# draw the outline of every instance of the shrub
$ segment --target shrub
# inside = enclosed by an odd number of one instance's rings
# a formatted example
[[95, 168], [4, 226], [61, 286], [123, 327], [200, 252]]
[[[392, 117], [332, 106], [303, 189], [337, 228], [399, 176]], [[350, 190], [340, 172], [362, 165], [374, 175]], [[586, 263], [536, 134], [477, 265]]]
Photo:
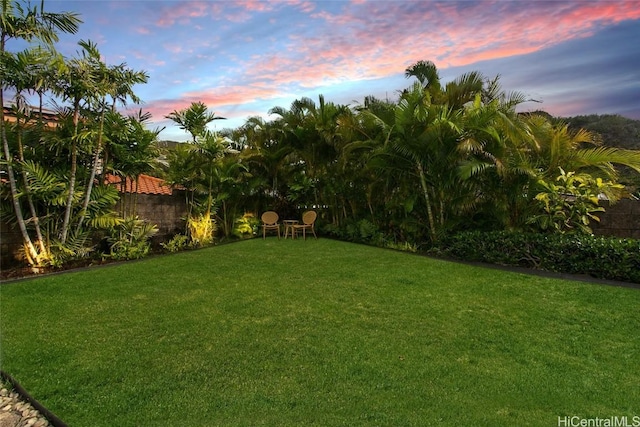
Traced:
[[110, 246], [110, 257], [119, 260], [140, 259], [149, 253], [151, 247], [149, 240], [158, 230], [156, 226], [140, 219], [137, 217], [129, 217], [125, 219], [116, 227], [112, 231], [111, 235], [108, 239]]
[[598, 278], [640, 283], [640, 240], [573, 234], [552, 234], [520, 233], [500, 231], [496, 232], [484, 232], [475, 231], [461, 233], [443, 238], [428, 253], [469, 261], [475, 261], [512, 266], [520, 266], [573, 274], [586, 274]]
[[191, 245], [195, 247], [201, 247], [209, 245], [213, 242], [213, 238], [216, 228], [214, 221], [212, 221], [210, 217], [205, 215], [194, 217], [190, 217], [187, 222], [187, 224], [191, 241]]
[[180, 234], [176, 234], [166, 243], [161, 243], [161, 246], [166, 250], [172, 253], [181, 251], [187, 249], [190, 245], [188, 236]]
[[236, 220], [234, 226], [233, 232], [232, 234], [240, 239], [251, 238], [257, 235], [258, 230], [260, 223], [260, 219], [256, 218], [254, 214], [250, 213], [246, 213], [237, 219]]
[[585, 234], [591, 234], [590, 221], [598, 222], [599, 218], [594, 214], [605, 211], [599, 204], [598, 195], [604, 193], [615, 200], [616, 192], [621, 190], [623, 186], [584, 174], [577, 174], [573, 172], [566, 172], [560, 167], [560, 175], [555, 179], [555, 183], [541, 180], [537, 184], [544, 190], [537, 194], [535, 198], [541, 213], [530, 218], [527, 222], [537, 225], [542, 231], [551, 230], [562, 233], [569, 232], [579, 232]]

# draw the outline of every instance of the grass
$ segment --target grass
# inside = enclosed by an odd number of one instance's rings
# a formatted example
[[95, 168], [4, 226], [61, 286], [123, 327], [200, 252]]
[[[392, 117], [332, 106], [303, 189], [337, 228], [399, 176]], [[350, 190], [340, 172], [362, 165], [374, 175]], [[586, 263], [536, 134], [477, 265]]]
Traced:
[[429, 425], [518, 426], [556, 426], [559, 416], [601, 417], [640, 415], [640, 339], [640, 290], [552, 279], [455, 264], [405, 253], [323, 239], [295, 240], [262, 239], [3, 285], [0, 290], [1, 366], [42, 403], [70, 426], [425, 426]]

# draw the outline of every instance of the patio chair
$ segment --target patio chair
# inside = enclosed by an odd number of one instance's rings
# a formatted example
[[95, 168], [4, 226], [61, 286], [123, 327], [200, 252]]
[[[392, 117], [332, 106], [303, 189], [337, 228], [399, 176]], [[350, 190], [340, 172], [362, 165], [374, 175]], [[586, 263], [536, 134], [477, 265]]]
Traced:
[[280, 239], [280, 225], [278, 221], [279, 220], [279, 216], [276, 212], [272, 211], [266, 211], [261, 215], [263, 234], [263, 239], [265, 239], [267, 230], [277, 230], [278, 239]]
[[317, 240], [317, 236], [315, 232], [314, 225], [317, 218], [317, 213], [314, 211], [305, 211], [302, 216], [302, 223], [293, 225], [293, 233], [294, 237], [297, 236], [298, 231], [302, 231], [303, 235], [303, 239], [307, 240], [306, 239], [306, 231], [309, 230], [313, 233], [314, 236]]

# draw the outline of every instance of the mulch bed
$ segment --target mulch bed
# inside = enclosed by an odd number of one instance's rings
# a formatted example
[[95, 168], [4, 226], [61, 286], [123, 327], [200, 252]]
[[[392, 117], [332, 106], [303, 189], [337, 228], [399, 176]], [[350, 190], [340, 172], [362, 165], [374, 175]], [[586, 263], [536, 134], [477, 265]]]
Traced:
[[60, 267], [45, 267], [37, 268], [25, 266], [14, 266], [7, 268], [3, 268], [0, 272], [0, 281], [7, 281], [33, 277], [35, 277], [47, 274], [51, 274], [89, 267], [111, 264], [119, 261], [108, 259], [103, 260], [99, 259], [87, 259], [85, 260], [77, 260], [66, 263]]

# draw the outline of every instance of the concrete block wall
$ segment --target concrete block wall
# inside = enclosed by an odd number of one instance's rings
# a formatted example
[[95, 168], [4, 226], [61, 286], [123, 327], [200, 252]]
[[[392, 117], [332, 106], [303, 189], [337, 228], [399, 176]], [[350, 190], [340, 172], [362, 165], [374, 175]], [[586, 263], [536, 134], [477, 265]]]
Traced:
[[[165, 240], [178, 233], [184, 233], [185, 229], [184, 220], [187, 210], [184, 193], [180, 191], [174, 191], [174, 195], [148, 195], [142, 194], [138, 195], [137, 214], [140, 218], [150, 221], [158, 226], [159, 231], [153, 240], [157, 243]], [[611, 206], [604, 204], [606, 211], [598, 216], [602, 219], [599, 223], [593, 221], [591, 225], [595, 235], [640, 239], [640, 201], [636, 200], [624, 199]], [[0, 268], [6, 268], [15, 264], [15, 253], [19, 250], [22, 243], [22, 237], [17, 229], [1, 221], [0, 226]]]
[[0, 221], [0, 270], [16, 264], [15, 254], [22, 247], [22, 236], [17, 227], [12, 227], [3, 221]]
[[[138, 217], [157, 225], [159, 230], [152, 240], [152, 243], [158, 245], [176, 234], [185, 232], [185, 219], [187, 211], [185, 198], [183, 191], [174, 191], [174, 195], [152, 195], [142, 194], [138, 195], [136, 211]], [[14, 256], [22, 244], [22, 237], [18, 229], [4, 222], [0, 222], [0, 269], [11, 268], [18, 263]], [[116, 205], [116, 213], [120, 206]]]
[[600, 223], [592, 222], [591, 226], [595, 235], [640, 239], [640, 200], [623, 199], [612, 205], [607, 202], [603, 205], [606, 211], [599, 215]]
[[[140, 194], [137, 196], [136, 215], [140, 218], [157, 225], [158, 229], [157, 237], [171, 236], [178, 233], [184, 234], [185, 228], [185, 223], [184, 218], [186, 217], [187, 209], [184, 193], [181, 191], [174, 191], [174, 195], [158, 195]], [[117, 203], [115, 211], [119, 211], [119, 206]], [[133, 202], [127, 200], [127, 205]]]

